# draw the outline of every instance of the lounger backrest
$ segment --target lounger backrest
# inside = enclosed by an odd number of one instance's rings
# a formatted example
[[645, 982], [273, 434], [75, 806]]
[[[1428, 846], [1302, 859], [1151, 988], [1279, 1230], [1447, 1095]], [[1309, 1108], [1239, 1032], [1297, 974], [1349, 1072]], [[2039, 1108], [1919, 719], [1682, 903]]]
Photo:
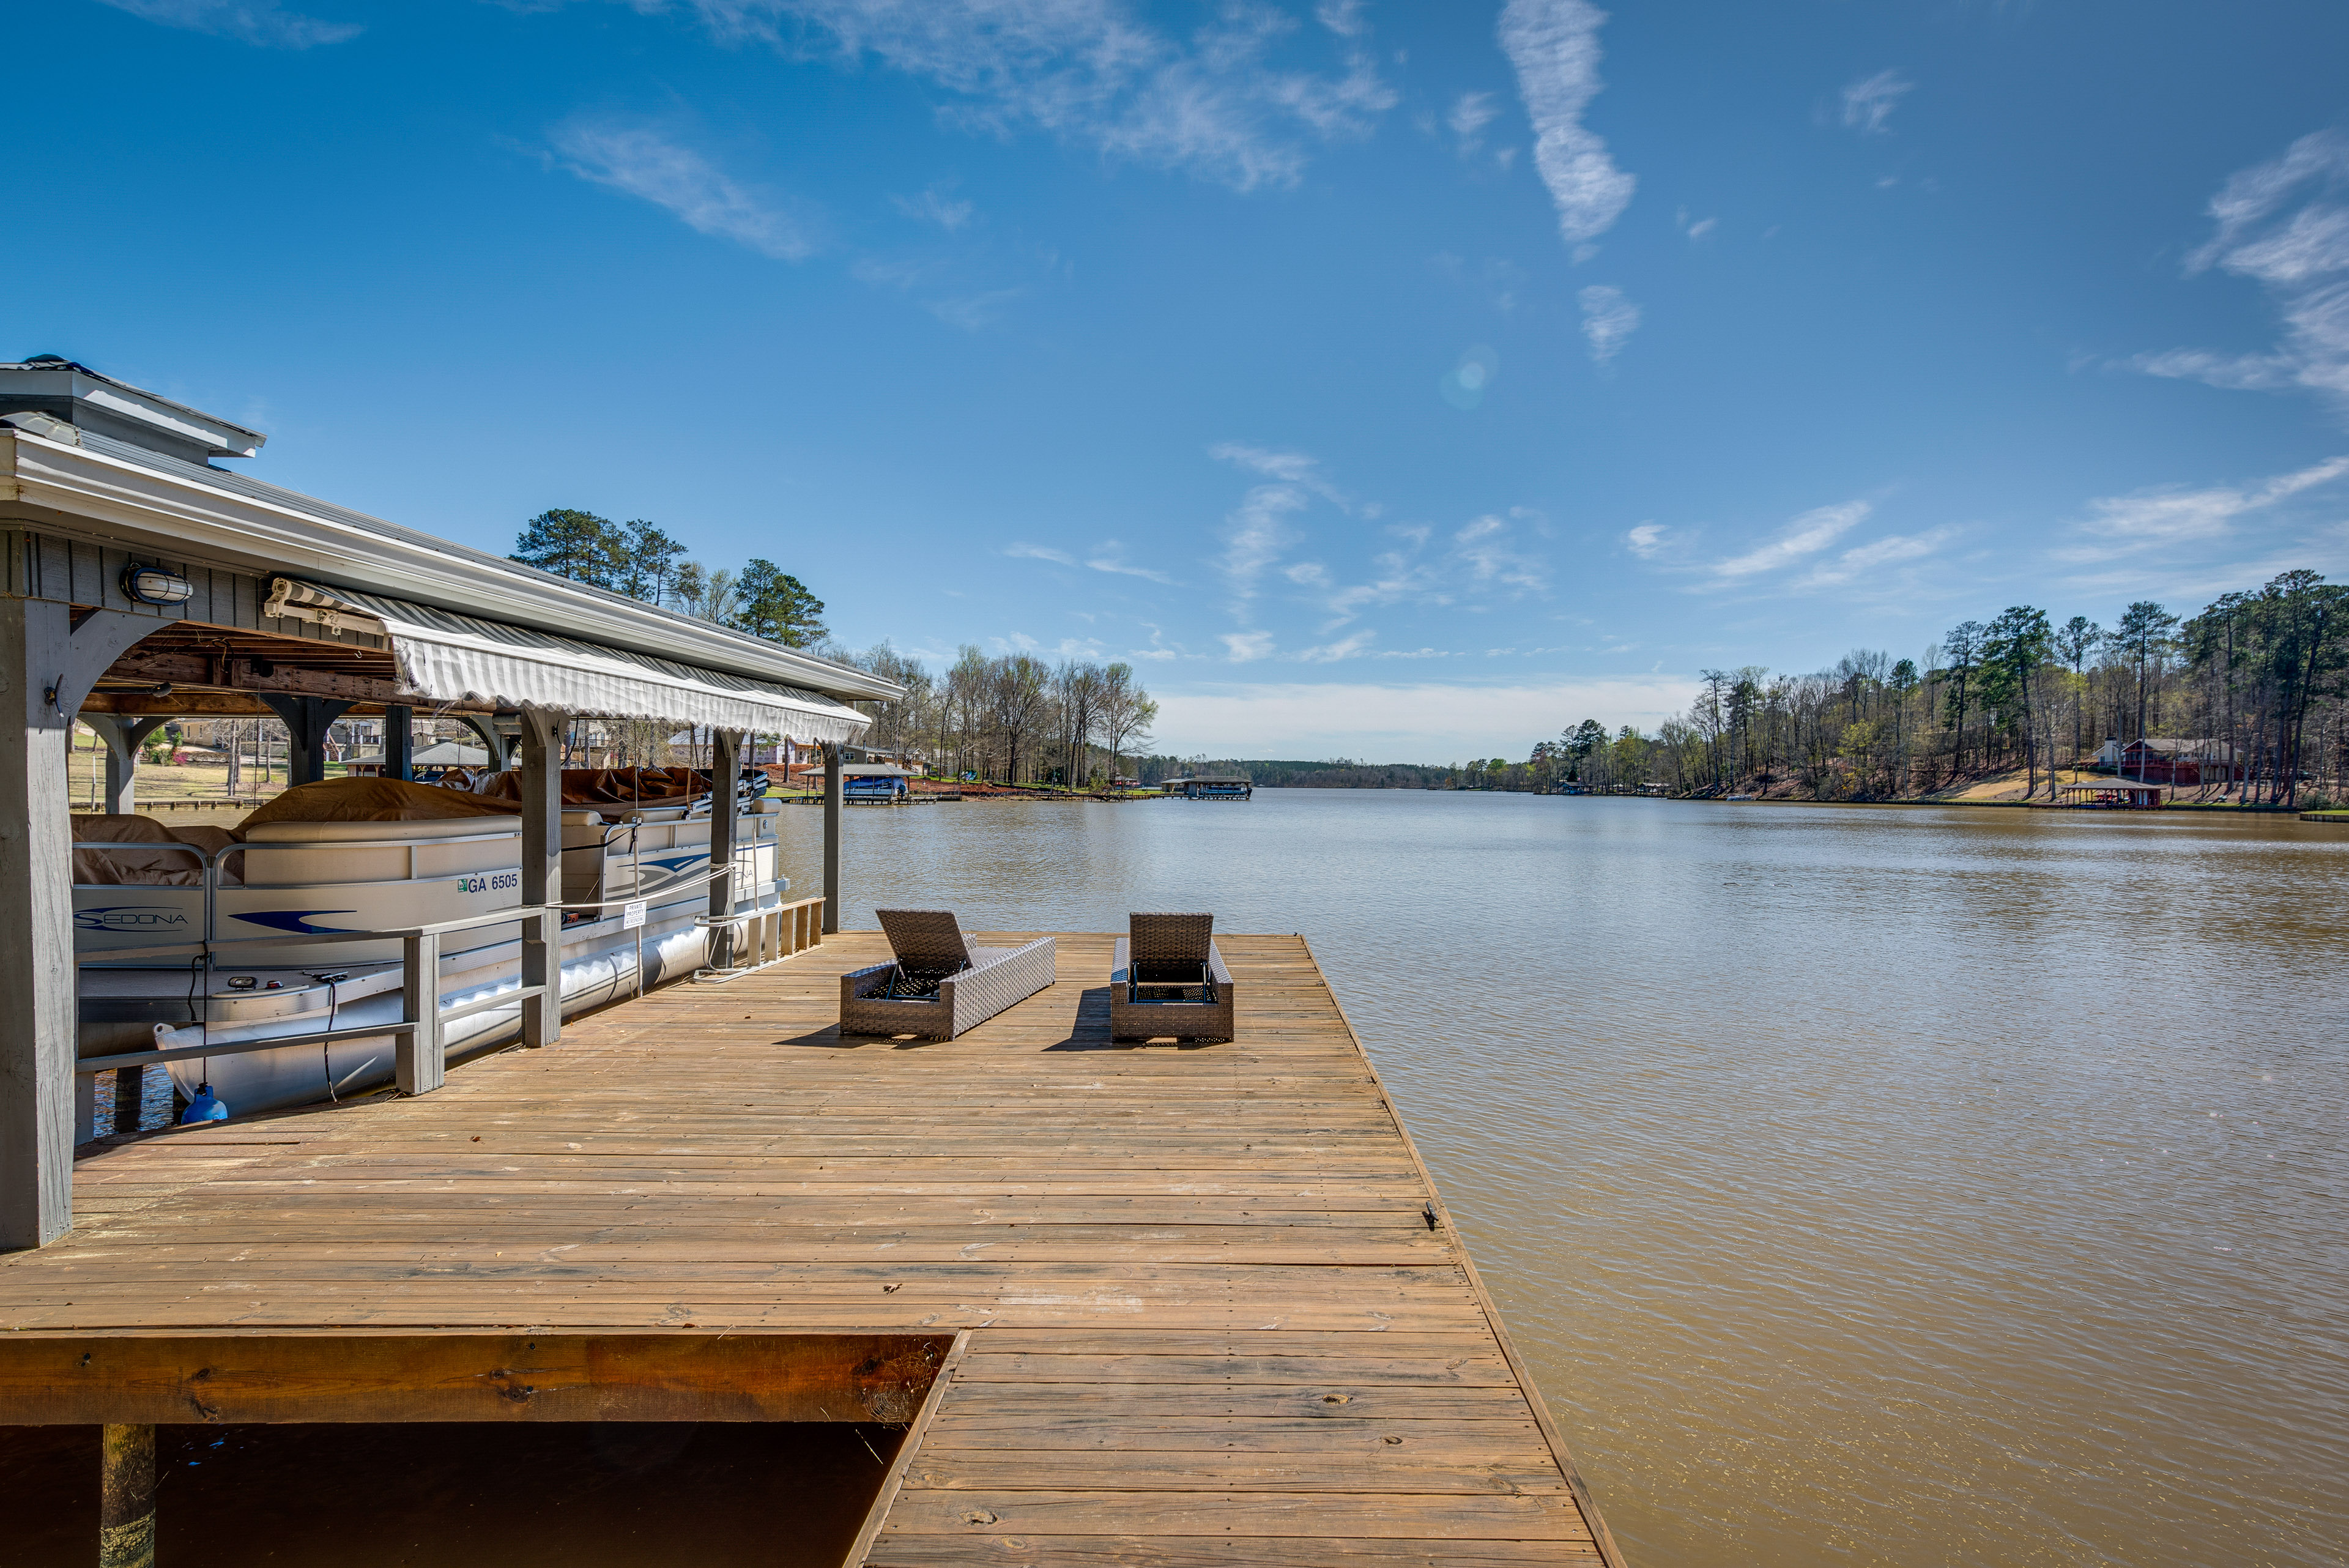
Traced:
[[1195, 970], [1208, 961], [1213, 916], [1209, 914], [1133, 913], [1130, 915], [1130, 960], [1138, 970], [1154, 971], [1167, 968]]
[[941, 910], [883, 910], [875, 912], [891, 943], [897, 962], [902, 968], [929, 971], [954, 971], [973, 962], [954, 913]]

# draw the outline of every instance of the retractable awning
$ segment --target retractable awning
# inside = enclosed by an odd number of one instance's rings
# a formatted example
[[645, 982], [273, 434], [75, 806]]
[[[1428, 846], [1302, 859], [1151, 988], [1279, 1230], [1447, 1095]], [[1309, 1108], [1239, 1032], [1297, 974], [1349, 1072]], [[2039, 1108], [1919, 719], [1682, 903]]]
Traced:
[[263, 614], [388, 638], [398, 667], [401, 684], [420, 704], [462, 702], [508, 708], [533, 706], [581, 717], [653, 721], [782, 735], [802, 742], [853, 742], [871, 721], [853, 708], [817, 691], [669, 660], [650, 653], [592, 643], [347, 589], [275, 576]]

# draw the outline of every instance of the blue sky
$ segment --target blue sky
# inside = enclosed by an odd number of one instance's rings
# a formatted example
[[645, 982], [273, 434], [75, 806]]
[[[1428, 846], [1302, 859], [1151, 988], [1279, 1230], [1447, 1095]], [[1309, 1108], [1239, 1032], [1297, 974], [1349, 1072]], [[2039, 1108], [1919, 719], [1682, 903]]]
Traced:
[[9, 16], [22, 131], [0, 180], [13, 216], [0, 355], [57, 352], [271, 432], [254, 474], [493, 549], [548, 505], [659, 521], [715, 566], [769, 556], [826, 598], [837, 634], [947, 659], [959, 642], [1133, 659], [1164, 703], [1159, 744], [1184, 753], [1441, 761], [1526, 750], [1588, 716], [1653, 728], [1708, 665], [1815, 669], [1857, 645], [1916, 656], [1949, 624], [2023, 602], [2106, 620], [2142, 596], [2187, 610], [2292, 566], [2349, 569], [2349, 10], [2332, 4], [1120, 4], [1113, 0], [60, 0]]

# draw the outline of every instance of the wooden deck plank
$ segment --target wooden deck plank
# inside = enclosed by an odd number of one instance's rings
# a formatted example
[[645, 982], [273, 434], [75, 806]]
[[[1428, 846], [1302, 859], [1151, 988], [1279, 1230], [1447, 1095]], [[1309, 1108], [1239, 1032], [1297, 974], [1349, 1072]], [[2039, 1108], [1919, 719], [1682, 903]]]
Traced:
[[1210, 1568], [1598, 1563], [1611, 1552], [1376, 1074], [1300, 938], [1219, 938], [1240, 989], [1239, 1039], [1224, 1046], [1120, 1045], [1107, 1040], [1108, 935], [1059, 936], [1060, 983], [952, 1044], [839, 1037], [836, 976], [885, 953], [877, 934], [852, 933], [723, 987], [675, 986], [570, 1024], [556, 1050], [502, 1052], [460, 1067], [430, 1096], [372, 1098], [152, 1136], [88, 1152], [77, 1168], [77, 1231], [47, 1250], [0, 1259], [0, 1330], [129, 1334], [795, 1329], [811, 1333], [968, 1329], [864, 1557], [874, 1568], [975, 1563]]

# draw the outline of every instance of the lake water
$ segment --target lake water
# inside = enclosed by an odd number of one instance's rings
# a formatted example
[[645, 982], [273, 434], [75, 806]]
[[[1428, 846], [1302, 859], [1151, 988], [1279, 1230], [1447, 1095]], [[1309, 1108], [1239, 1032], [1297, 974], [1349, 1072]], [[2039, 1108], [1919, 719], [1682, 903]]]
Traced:
[[[1132, 909], [1211, 909], [1224, 929], [1305, 933], [1386, 1079], [1633, 1568], [1740, 1564], [2341, 1564], [2349, 1554], [2349, 1217], [2344, 1219], [2349, 830], [2286, 820], [1946, 808], [1812, 807], [1407, 792], [1267, 791], [1247, 805], [969, 802], [846, 814], [843, 924], [871, 928], [875, 905], [952, 906], [973, 929], [1118, 929]], [[817, 812], [786, 812], [787, 868], [802, 891], [819, 886]]]

